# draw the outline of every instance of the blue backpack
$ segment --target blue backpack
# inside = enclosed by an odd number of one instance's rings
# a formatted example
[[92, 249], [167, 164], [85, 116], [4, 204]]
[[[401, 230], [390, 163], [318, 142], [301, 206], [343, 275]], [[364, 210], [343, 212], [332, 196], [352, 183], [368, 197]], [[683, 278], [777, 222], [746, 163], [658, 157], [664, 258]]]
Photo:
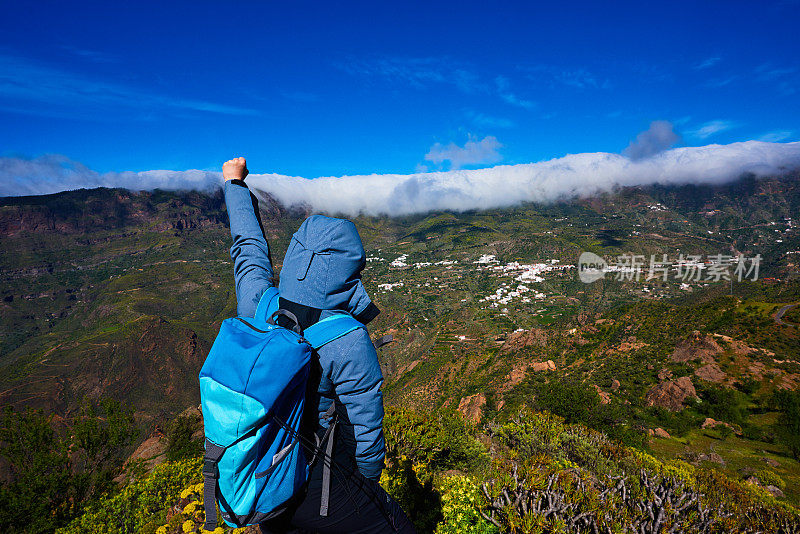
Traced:
[[[278, 310], [278, 290], [270, 287], [261, 297], [254, 319], [235, 317], [224, 321], [199, 375], [206, 448], [203, 467], [204, 486], [205, 530], [215, 530], [217, 523], [215, 503], [219, 503], [222, 518], [228, 526], [237, 527], [257, 524], [282, 512], [288, 501], [302, 489], [307, 480], [311, 465], [319, 454], [324, 454], [323, 491], [320, 514], [326, 515], [334, 428], [333, 405], [325, 416], [331, 420], [323, 438], [301, 434], [301, 425], [310, 369], [315, 350], [348, 333], [364, 326], [348, 314], [342, 313], [325, 318], [302, 332], [294, 315], [285, 310]], [[287, 317], [297, 325], [291, 329], [276, 325], [276, 318], [282, 315]], [[326, 452], [320, 452], [327, 439]]]

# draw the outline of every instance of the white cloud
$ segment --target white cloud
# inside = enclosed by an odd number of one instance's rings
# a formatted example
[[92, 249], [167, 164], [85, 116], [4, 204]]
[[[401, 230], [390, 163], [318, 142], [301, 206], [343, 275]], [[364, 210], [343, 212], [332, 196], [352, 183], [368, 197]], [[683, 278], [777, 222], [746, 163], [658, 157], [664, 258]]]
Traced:
[[797, 72], [796, 67], [777, 67], [770, 63], [764, 63], [755, 68], [756, 80], [764, 82], [770, 82], [780, 78], [784, 78]]
[[[286, 205], [307, 204], [316, 212], [354, 216], [360, 213], [402, 215], [441, 210], [458, 211], [507, 207], [530, 201], [544, 203], [590, 196], [624, 186], [656, 184], [720, 184], [736, 179], [744, 173], [766, 176], [782, 173], [789, 169], [800, 168], [800, 143], [774, 143], [749, 141], [732, 144], [674, 148], [635, 162], [619, 154], [601, 153], [576, 154], [542, 162], [480, 169], [398, 175], [389, 174], [314, 178], [310, 179], [272, 174], [252, 174], [246, 179], [250, 187], [258, 196], [269, 194]], [[61, 156], [49, 156], [32, 160], [0, 157], [0, 195], [44, 194], [67, 189], [102, 186], [138, 189], [213, 189], [220, 185], [220, 173], [200, 171], [155, 171], [99, 174]]]
[[769, 62], [756, 66], [755, 73], [755, 80], [759, 82], [765, 83], [774, 88], [781, 94], [785, 96], [789, 96], [794, 95], [797, 91], [797, 87], [800, 82], [800, 76], [798, 76], [798, 69], [793, 66], [787, 67], [777, 66]]
[[505, 76], [497, 76], [495, 79], [495, 84], [497, 88], [499, 96], [508, 104], [526, 109], [530, 109], [534, 108], [536, 104], [534, 102], [520, 98], [515, 94], [510, 91], [510, 81]]
[[680, 137], [674, 130], [673, 124], [668, 121], [660, 120], [658, 121], [653, 121], [648, 129], [638, 134], [635, 140], [631, 142], [627, 148], [621, 153], [632, 160], [645, 159], [672, 147], [680, 140]]
[[714, 56], [706, 59], [700, 63], [695, 66], [694, 69], [701, 70], [709, 68], [719, 62], [722, 58], [718, 56]]
[[108, 109], [144, 111], [186, 111], [207, 112], [231, 115], [259, 115], [256, 110], [212, 102], [154, 93], [124, 84], [84, 75], [23, 58], [4, 54], [0, 50], [0, 107], [6, 110], [28, 114], [60, 117], [65, 116], [80, 116], [84, 118], [103, 116], [99, 111]]
[[474, 170], [463, 170], [405, 175], [379, 175], [328, 177], [309, 179], [276, 175], [255, 175], [248, 178], [251, 189], [272, 195], [286, 205], [306, 203], [319, 212], [353, 216], [359, 213], [401, 215], [441, 210], [458, 211], [507, 207], [528, 201], [550, 202], [588, 196], [629, 185], [702, 183], [719, 184], [733, 180], [748, 172], [760, 176], [772, 175], [800, 165], [800, 143], [771, 143], [749, 141], [731, 144], [673, 148], [646, 159], [633, 161], [619, 154], [601, 153], [576, 154], [542, 162]]
[[445, 84], [451, 84], [463, 92], [469, 94], [484, 88], [479, 79], [478, 75], [474, 73], [468, 65], [446, 57], [387, 57], [368, 59], [352, 57], [335, 65], [349, 74], [371, 78], [382, 78], [396, 82], [404, 83], [417, 88], [423, 88], [432, 83]]
[[595, 88], [606, 88], [607, 81], [599, 84], [594, 75], [585, 69], [579, 68], [581, 69], [571, 69], [563, 70], [556, 75], [557, 80], [566, 85], [578, 88], [594, 87]]
[[220, 182], [220, 173], [197, 170], [178, 171], [160, 170], [153, 170], [141, 172], [122, 172], [100, 173], [90, 169], [81, 163], [60, 155], [47, 155], [35, 158], [0, 157], [0, 196], [42, 195], [67, 190], [101, 187], [120, 187], [136, 190], [149, 190], [158, 188], [170, 190], [193, 190], [210, 191], [218, 187]]
[[717, 78], [707, 81], [705, 85], [712, 88], [720, 88], [725, 87], [731, 84], [739, 79], [739, 75], [733, 75], [723, 78]]
[[513, 121], [507, 118], [488, 115], [468, 109], [465, 114], [470, 121], [477, 126], [487, 128], [510, 128], [515, 125]]
[[568, 68], [558, 67], [550, 65], [541, 64], [537, 65], [520, 66], [520, 70], [527, 72], [526, 78], [537, 83], [546, 83], [555, 88], [562, 85], [572, 87], [578, 89], [609, 89], [613, 86], [610, 80], [599, 77], [587, 69], [582, 67]]
[[705, 123], [697, 129], [688, 132], [689, 135], [698, 139], [705, 139], [716, 134], [733, 128], [737, 126], [735, 122], [727, 120], [714, 120]]
[[786, 130], [784, 131], [774, 131], [768, 132], [760, 136], [758, 140], [768, 142], [777, 142], [784, 141], [789, 138], [793, 136], [794, 132]]
[[497, 150], [502, 146], [494, 136], [486, 136], [482, 140], [478, 141], [470, 139], [461, 147], [452, 142], [446, 146], [439, 143], [434, 144], [425, 156], [425, 160], [430, 161], [437, 165], [441, 165], [445, 161], [449, 161], [452, 169], [459, 169], [466, 165], [475, 165], [496, 163], [502, 160], [502, 157]]

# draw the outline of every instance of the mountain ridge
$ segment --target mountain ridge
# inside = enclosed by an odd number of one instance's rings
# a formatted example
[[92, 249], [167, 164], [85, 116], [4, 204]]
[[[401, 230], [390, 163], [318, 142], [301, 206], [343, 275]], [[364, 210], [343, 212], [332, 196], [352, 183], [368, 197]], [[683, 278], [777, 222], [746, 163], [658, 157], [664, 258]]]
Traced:
[[[800, 499], [800, 464], [785, 455], [770, 425], [777, 415], [769, 400], [775, 391], [800, 384], [798, 329], [771, 317], [780, 307], [800, 301], [798, 257], [800, 234], [792, 217], [800, 211], [800, 174], [775, 178], [745, 178], [722, 186], [635, 186], [576, 201], [495, 210], [354, 218], [368, 254], [364, 283], [383, 313], [369, 326], [373, 336], [390, 333], [398, 340], [379, 353], [387, 405], [430, 411], [457, 409], [478, 424], [501, 420], [525, 406], [554, 411], [569, 421], [601, 429], [621, 441], [651, 447], [663, 457], [708, 457], [708, 447], [716, 446], [728, 464], [722, 468], [730, 477], [760, 464], [758, 450], [767, 450], [780, 460], [788, 500]], [[115, 398], [135, 408], [142, 437], [198, 401], [197, 372], [222, 320], [235, 314], [229, 229], [222, 194], [96, 189], [37, 197], [0, 199], [0, 275], [4, 281], [0, 294], [0, 406], [43, 408], [68, 420], [84, 399]], [[763, 255], [759, 281], [715, 282], [696, 280], [627, 278], [613, 272], [593, 284], [581, 283], [574, 264], [582, 251], [592, 251], [612, 262], [623, 255], [702, 255]], [[290, 236], [308, 212], [267, 200], [259, 208], [277, 272]], [[677, 346], [690, 345], [695, 331], [715, 339], [729, 338], [752, 349], [744, 352], [727, 342], [707, 358], [672, 361]], [[698, 400], [649, 403], [656, 389], [678, 379], [691, 382]], [[707, 417], [729, 425], [740, 433], [714, 445], [721, 428], [700, 428]], [[658, 429], [670, 438], [649, 438], [647, 433]], [[731, 460], [747, 450], [748, 461]]]
[[[129, 290], [113, 276], [129, 277], [133, 288], [146, 282], [145, 269], [189, 277], [178, 287], [177, 294], [202, 288], [225, 290], [225, 313], [233, 314], [229, 285], [226, 216], [221, 191], [210, 195], [194, 192], [140, 192], [101, 188], [34, 197], [12, 197], [0, 199], [0, 233], [6, 244], [0, 258], [4, 280], [28, 291], [3, 290], [2, 305], [12, 318], [16, 308], [26, 308], [28, 313], [18, 316], [19, 323], [34, 324], [28, 335], [74, 314], [75, 307], [91, 301], [97, 304], [79, 324], [82, 329], [103, 321], [110, 309], [97, 283], [116, 294]], [[470, 250], [491, 251], [502, 254], [557, 254], [564, 262], [577, 245], [601, 245], [601, 249], [618, 250], [634, 241], [648, 239], [648, 246], [679, 240], [682, 233], [687, 235], [684, 245], [697, 248], [727, 240], [710, 234], [703, 236], [697, 227], [704, 223], [713, 233], [751, 219], [800, 212], [796, 175], [780, 179], [755, 180], [747, 177], [736, 183], [719, 186], [632, 187], [584, 200], [552, 205], [528, 205], [506, 210], [459, 213], [448, 212], [395, 218], [355, 218], [369, 253], [391, 243], [397, 244], [397, 252], [441, 260], [450, 252], [473, 254]], [[285, 208], [269, 197], [260, 207], [263, 224], [278, 264], [282, 249], [306, 212]], [[178, 311], [170, 315], [154, 293], [134, 305], [134, 316], [149, 315], [169, 321], [187, 322]], [[748, 234], [728, 240], [726, 253], [753, 251]], [[693, 212], [689, 231], [677, 232], [675, 226], [686, 225], [676, 214], [675, 208]], [[371, 262], [365, 274], [377, 271], [378, 277], [394, 276], [378, 262]], [[13, 344], [6, 341], [0, 354], [0, 366], [7, 366]], [[191, 329], [196, 334], [201, 331], [199, 344], [209, 345], [213, 328]], [[763, 204], [764, 196], [776, 199], [769, 208], [752, 209], [756, 199]], [[49, 304], [32, 318], [33, 302]], [[218, 308], [210, 323], [218, 323], [224, 314]], [[551, 237], [548, 227], [560, 228], [560, 235]], [[389, 325], [393, 312], [382, 317], [382, 325]], [[497, 219], [504, 215], [511, 219], [498, 227]], [[633, 229], [650, 224], [650, 233]], [[17, 336], [16, 346], [26, 343], [25, 336]], [[41, 353], [57, 350], [51, 342]], [[128, 324], [131, 318], [120, 316], [119, 323]], [[391, 300], [392, 292], [377, 290]], [[73, 282], [60, 285], [50, 278]], [[787, 266], [779, 263], [774, 266], [779, 272]], [[755, 227], [756, 236], [766, 234]], [[661, 201], [671, 204], [669, 211]]]

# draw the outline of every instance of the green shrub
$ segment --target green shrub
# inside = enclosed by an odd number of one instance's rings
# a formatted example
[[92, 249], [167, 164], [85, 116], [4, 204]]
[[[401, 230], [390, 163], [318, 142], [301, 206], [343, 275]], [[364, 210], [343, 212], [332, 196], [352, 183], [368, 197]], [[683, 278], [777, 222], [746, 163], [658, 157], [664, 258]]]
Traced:
[[0, 531], [47, 532], [65, 524], [82, 510], [84, 503], [114, 489], [112, 479], [123, 458], [127, 446], [136, 434], [132, 411], [114, 400], [105, 399], [98, 402], [85, 401], [70, 421], [71, 427], [68, 432], [56, 432], [53, 427], [53, 415], [47, 416], [40, 411], [27, 410], [19, 413], [8, 406], [2, 413], [0, 424], [0, 453], [7, 462], [11, 480], [0, 488]]
[[783, 489], [786, 487], [786, 483], [778, 474], [771, 470], [767, 468], [762, 468], [757, 470], [754, 474], [764, 486], [774, 486]]
[[480, 491], [477, 479], [469, 477], [456, 475], [444, 479], [438, 488], [442, 495], [442, 520], [436, 527], [435, 534], [495, 534], [499, 532], [498, 528], [484, 519], [480, 514], [481, 510], [486, 506], [486, 499]]
[[390, 454], [387, 459], [387, 466], [381, 474], [380, 482], [383, 487], [400, 505], [414, 525], [418, 532], [432, 532], [435, 527], [442, 517], [441, 511], [442, 507], [441, 496], [435, 489], [433, 483], [433, 475], [424, 463], [419, 463], [404, 455], [397, 457]]
[[552, 380], [546, 383], [537, 383], [533, 404], [537, 409], [549, 411], [563, 418], [568, 423], [587, 423], [595, 417], [596, 410], [601, 400], [596, 390], [587, 384], [570, 380]]
[[384, 420], [386, 444], [390, 456], [398, 457], [406, 456], [426, 465], [431, 470], [455, 469], [468, 470], [486, 460], [486, 448], [474, 438], [473, 432], [460, 413], [452, 410], [441, 410], [437, 413], [422, 414], [401, 408], [388, 408]]
[[175, 462], [168, 462], [157, 466], [148, 477], [131, 483], [115, 495], [89, 506], [85, 513], [57, 532], [61, 534], [122, 534], [142, 532], [144, 525], [161, 524], [166, 521], [166, 512], [187, 485], [201, 480], [202, 458], [194, 458]]
[[691, 409], [686, 409], [676, 412], [672, 412], [659, 407], [654, 406], [647, 409], [646, 414], [648, 420], [652, 423], [650, 426], [658, 426], [667, 429], [671, 435], [678, 436], [684, 436], [690, 431], [700, 426], [701, 422], [703, 418]]
[[615, 400], [607, 404], [602, 404], [597, 390], [589, 384], [570, 379], [533, 383], [533, 399], [527, 404], [540, 411], [548, 411], [561, 417], [569, 424], [580, 423], [603, 432], [628, 445], [642, 447], [644, 443], [644, 434], [630, 426], [634, 416], [631, 406], [624, 406]]
[[800, 392], [796, 391], [778, 390], [775, 395], [775, 403], [780, 411], [780, 415], [775, 426], [775, 430], [778, 441], [787, 447], [794, 458], [800, 458]]
[[39, 532], [51, 530], [67, 521], [74, 511], [71, 499], [74, 495], [74, 489], [71, 484], [70, 465], [67, 444], [56, 435], [51, 424], [53, 416], [46, 416], [40, 411], [15, 412], [9, 405], [3, 412], [0, 427], [1, 454], [9, 464], [9, 471], [14, 480], [0, 488], [0, 531], [7, 532], [30, 530]]
[[[399, 502], [420, 533], [441, 534], [519, 532], [644, 532], [668, 530], [691, 532], [780, 532], [800, 529], [798, 509], [778, 502], [761, 488], [729, 479], [719, 471], [697, 468], [679, 460], [664, 462], [638, 449], [624, 446], [601, 433], [578, 424], [568, 424], [558, 415], [522, 409], [512, 420], [491, 426], [489, 435], [481, 439], [492, 448], [491, 461], [471, 426], [456, 414], [419, 414], [406, 410], [390, 410], [387, 414], [387, 466], [381, 476], [381, 485]], [[202, 522], [200, 458], [160, 465], [149, 477], [128, 485], [118, 493], [94, 504], [85, 514], [58, 532], [170, 534], [198, 531]], [[766, 484], [782, 485], [781, 479], [766, 471], [758, 474]], [[472, 469], [465, 473], [453, 469]]]
[[200, 417], [197, 415], [181, 415], [171, 422], [167, 431], [167, 445], [166, 456], [168, 461], [175, 461], [188, 458], [192, 458], [202, 454], [204, 449], [201, 441], [192, 439], [192, 435], [201, 428]]
[[748, 399], [740, 392], [733, 389], [721, 386], [707, 384], [705, 385], [698, 385], [698, 393], [702, 401], [696, 405], [697, 411], [704, 415], [718, 420], [741, 425], [745, 423], [747, 412], [746, 404]]

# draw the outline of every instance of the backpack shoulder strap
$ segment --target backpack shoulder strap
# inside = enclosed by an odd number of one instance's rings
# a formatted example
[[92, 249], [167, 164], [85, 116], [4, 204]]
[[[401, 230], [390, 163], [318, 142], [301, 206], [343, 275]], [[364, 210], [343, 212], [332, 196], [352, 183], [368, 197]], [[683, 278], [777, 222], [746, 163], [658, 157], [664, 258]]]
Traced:
[[216, 501], [218, 487], [219, 473], [218, 464], [226, 448], [217, 445], [206, 438], [205, 443], [206, 447], [202, 472], [203, 476], [203, 503], [206, 510], [210, 510], [206, 514], [206, 520], [203, 529], [211, 531], [215, 530], [217, 526]]
[[267, 320], [279, 307], [279, 292], [277, 288], [272, 286], [265, 290], [260, 299], [254, 316], [254, 320], [261, 325], [265, 325]]
[[348, 314], [343, 313], [333, 315], [322, 320], [309, 327], [304, 331], [303, 336], [314, 349], [318, 349], [330, 342], [360, 328], [365, 328], [363, 324]]

